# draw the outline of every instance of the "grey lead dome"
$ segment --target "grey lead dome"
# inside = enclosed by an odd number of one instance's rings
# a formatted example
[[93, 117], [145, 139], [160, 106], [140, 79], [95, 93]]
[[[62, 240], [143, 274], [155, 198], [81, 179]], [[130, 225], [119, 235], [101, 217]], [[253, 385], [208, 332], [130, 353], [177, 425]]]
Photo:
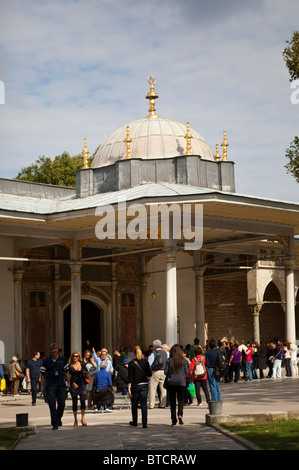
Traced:
[[[112, 133], [99, 148], [92, 163], [91, 167], [96, 168], [110, 165], [119, 160], [126, 159], [126, 146], [125, 142], [127, 125], [129, 126], [130, 139], [132, 139], [131, 146], [131, 152], [132, 158], [149, 159], [165, 158], [179, 156], [183, 156], [186, 151], [186, 141], [185, 137], [187, 129], [187, 125], [171, 119], [157, 117], [153, 118], [146, 118], [135, 121], [120, 128]], [[207, 143], [201, 135], [193, 129], [189, 128], [192, 135], [191, 144], [192, 154], [201, 156], [205, 160], [215, 161], [213, 154]]]

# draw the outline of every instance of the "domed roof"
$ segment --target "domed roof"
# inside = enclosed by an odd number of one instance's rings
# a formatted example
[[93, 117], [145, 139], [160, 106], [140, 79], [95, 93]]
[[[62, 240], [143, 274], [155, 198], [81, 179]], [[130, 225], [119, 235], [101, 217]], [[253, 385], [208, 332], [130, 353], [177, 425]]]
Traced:
[[[125, 140], [129, 135], [131, 158], [150, 159], [156, 159], [186, 155], [186, 148], [187, 144], [186, 135], [189, 130], [187, 125], [171, 119], [161, 118], [155, 113], [154, 103], [158, 96], [155, 92], [153, 86], [156, 82], [152, 78], [148, 80], [151, 85], [151, 90], [146, 97], [150, 102], [150, 113], [146, 118], [135, 121], [118, 129], [109, 136], [100, 147], [95, 156], [91, 166], [94, 168], [105, 166], [127, 158], [127, 144]], [[199, 133], [190, 128], [191, 137], [191, 154], [200, 156], [204, 159], [216, 161], [213, 154], [207, 143]]]

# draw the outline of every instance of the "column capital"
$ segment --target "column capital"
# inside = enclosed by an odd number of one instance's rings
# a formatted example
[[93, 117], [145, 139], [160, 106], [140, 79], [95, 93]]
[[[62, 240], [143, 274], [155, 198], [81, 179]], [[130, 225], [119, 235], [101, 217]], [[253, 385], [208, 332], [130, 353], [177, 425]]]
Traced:
[[255, 304], [257, 305], [252, 305], [251, 307], [252, 311], [252, 315], [254, 316], [258, 316], [260, 315], [260, 311], [263, 305], [261, 304]]
[[176, 262], [176, 250], [175, 250], [172, 248], [167, 248], [163, 251], [165, 251], [166, 259], [166, 263]]
[[25, 272], [25, 270], [21, 269], [17, 268], [19, 269], [17, 269], [13, 271], [14, 281], [15, 284], [20, 283], [22, 283], [22, 279], [23, 275]]
[[285, 267], [286, 270], [290, 269], [291, 270], [295, 268], [295, 256], [292, 256], [287, 259], [286, 259], [284, 263]]
[[206, 269], [207, 268], [204, 268], [200, 266], [193, 266], [193, 268], [192, 268], [195, 273], [195, 277], [200, 279], [204, 277], [204, 273]]
[[70, 264], [71, 274], [72, 276], [77, 275], [81, 275], [81, 271], [82, 263], [78, 262], [71, 262]]
[[141, 286], [147, 287], [146, 286], [148, 285], [148, 279], [150, 278], [151, 274], [147, 273], [142, 273], [141, 278]]

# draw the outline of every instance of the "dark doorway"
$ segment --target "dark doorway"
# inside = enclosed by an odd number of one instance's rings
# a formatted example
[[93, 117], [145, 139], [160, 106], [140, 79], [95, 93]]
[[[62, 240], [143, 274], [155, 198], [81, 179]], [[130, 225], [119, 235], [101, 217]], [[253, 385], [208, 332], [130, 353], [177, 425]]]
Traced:
[[[87, 300], [81, 300], [81, 323], [82, 339], [81, 354], [85, 350], [94, 347], [96, 350], [102, 347], [102, 333], [103, 329], [102, 324], [102, 310], [93, 303]], [[71, 304], [64, 311], [64, 353], [67, 358], [69, 358], [71, 353], [70, 336], [71, 314]]]

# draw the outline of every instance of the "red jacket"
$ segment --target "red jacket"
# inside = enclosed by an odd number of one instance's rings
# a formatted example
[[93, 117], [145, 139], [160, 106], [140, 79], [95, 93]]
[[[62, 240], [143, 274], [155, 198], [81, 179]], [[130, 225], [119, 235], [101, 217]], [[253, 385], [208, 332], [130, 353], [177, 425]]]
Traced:
[[194, 377], [194, 372], [193, 372], [195, 367], [196, 361], [196, 359], [202, 359], [203, 364], [205, 365], [205, 357], [202, 355], [197, 355], [196, 357], [192, 359], [190, 369], [191, 374], [192, 372], [192, 380], [202, 380], [207, 379], [207, 371], [204, 376], [205, 377], [199, 378]]

